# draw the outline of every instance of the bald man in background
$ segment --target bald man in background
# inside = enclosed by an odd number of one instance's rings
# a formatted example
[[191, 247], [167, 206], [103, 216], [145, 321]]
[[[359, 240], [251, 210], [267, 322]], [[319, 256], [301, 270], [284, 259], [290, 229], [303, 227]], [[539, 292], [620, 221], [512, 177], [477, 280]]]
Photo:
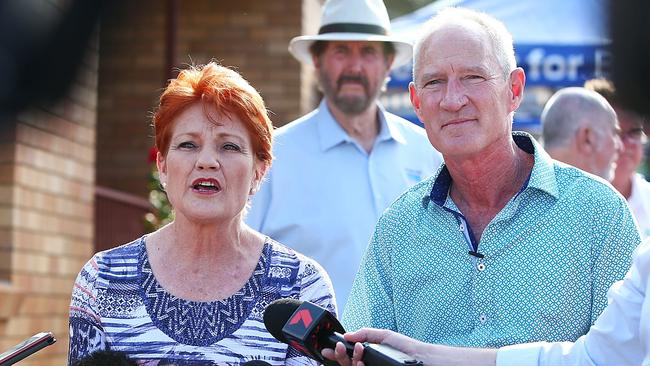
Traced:
[[580, 87], [572, 87], [562, 89], [555, 93], [546, 104], [541, 117], [542, 121], [544, 148], [553, 159], [563, 162], [600, 177], [608, 181], [613, 179], [618, 155], [622, 149], [622, 143], [618, 134], [619, 126], [615, 111], [605, 98], [593, 91]]
[[646, 181], [645, 177], [637, 172], [644, 158], [644, 148], [647, 141], [647, 137], [644, 132], [644, 116], [621, 106], [613, 83], [604, 79], [592, 79], [585, 82], [585, 88], [595, 91], [604, 97], [612, 106], [616, 112], [620, 127], [619, 135], [621, 139], [623, 148], [619, 154], [614, 177], [611, 181], [612, 185], [625, 197], [632, 212], [638, 223], [642, 239], [650, 237], [650, 182]]

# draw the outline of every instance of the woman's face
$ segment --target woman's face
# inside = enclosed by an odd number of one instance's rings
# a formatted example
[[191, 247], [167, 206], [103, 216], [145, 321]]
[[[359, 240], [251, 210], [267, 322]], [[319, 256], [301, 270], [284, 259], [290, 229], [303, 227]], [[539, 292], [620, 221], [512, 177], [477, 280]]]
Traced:
[[[229, 117], [219, 113], [211, 107], [204, 110], [203, 104], [197, 103], [190, 106], [174, 119], [169, 148], [166, 155], [158, 154], [157, 163], [161, 181], [164, 185], [170, 202], [174, 208], [176, 217], [181, 216], [192, 222], [205, 223], [229, 222], [240, 219], [250, 194], [256, 189], [265, 171], [265, 165], [255, 157], [250, 136], [243, 123], [235, 116]], [[208, 118], [206, 113], [210, 114], [215, 123]]]
[[644, 122], [642, 117], [630, 111], [616, 108], [616, 111], [620, 126], [620, 136], [623, 148], [618, 157], [616, 169], [616, 178], [626, 180], [633, 176], [643, 159], [644, 148], [647, 138], [644, 132], [643, 126]]

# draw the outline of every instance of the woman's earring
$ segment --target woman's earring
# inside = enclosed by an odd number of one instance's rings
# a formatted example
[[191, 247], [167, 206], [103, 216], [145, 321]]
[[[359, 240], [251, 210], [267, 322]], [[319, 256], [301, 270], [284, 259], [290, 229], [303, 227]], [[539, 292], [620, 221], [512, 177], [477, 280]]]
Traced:
[[167, 191], [166, 190], [167, 183], [165, 182], [161, 182], [161, 188], [163, 191]]

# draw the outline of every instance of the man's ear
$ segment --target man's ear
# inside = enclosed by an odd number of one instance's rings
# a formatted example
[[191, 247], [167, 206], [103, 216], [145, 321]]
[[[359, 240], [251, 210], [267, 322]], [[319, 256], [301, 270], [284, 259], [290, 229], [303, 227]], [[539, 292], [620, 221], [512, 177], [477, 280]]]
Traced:
[[423, 120], [420, 116], [421, 105], [421, 101], [417, 93], [417, 90], [415, 85], [414, 82], [410, 82], [409, 85], [409, 94], [410, 100], [416, 114], [420, 120], [421, 121]]
[[581, 126], [576, 132], [576, 144], [578, 151], [584, 154], [591, 154], [595, 152], [597, 147], [598, 137], [593, 129], [587, 126]]
[[520, 105], [523, 99], [524, 93], [525, 81], [525, 74], [522, 68], [518, 67], [510, 73], [509, 80], [510, 92], [511, 96], [510, 105], [510, 112], [516, 111]]

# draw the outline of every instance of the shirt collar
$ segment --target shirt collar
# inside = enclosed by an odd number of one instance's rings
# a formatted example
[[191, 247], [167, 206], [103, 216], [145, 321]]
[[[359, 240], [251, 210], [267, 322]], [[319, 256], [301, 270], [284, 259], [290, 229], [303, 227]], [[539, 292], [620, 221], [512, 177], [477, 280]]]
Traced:
[[[519, 148], [530, 154], [534, 154], [534, 164], [530, 175], [520, 192], [530, 188], [538, 189], [545, 192], [554, 197], [558, 198], [558, 190], [553, 161], [534, 138], [526, 132], [517, 131], [512, 133], [513, 139]], [[433, 185], [428, 198], [437, 205], [443, 207], [449, 193], [449, 189], [452, 182], [451, 176], [444, 162], [434, 179]]]
[[[321, 151], [325, 151], [342, 143], [353, 142], [353, 140], [334, 118], [328, 107], [325, 99], [323, 99], [315, 112], [315, 116], [320, 142]], [[378, 114], [380, 125], [380, 130], [376, 140], [379, 141], [387, 141], [391, 139], [406, 145], [406, 141], [400, 130], [393, 124], [389, 124], [386, 119], [386, 112], [382, 105], [378, 103]]]
[[534, 164], [528, 184], [527, 188], [533, 188], [544, 192], [558, 199], [559, 193], [557, 179], [555, 173], [555, 165], [553, 160], [537, 141], [529, 133], [518, 131], [513, 133], [513, 138], [515, 142], [521, 149], [534, 155]]
[[401, 144], [407, 144], [406, 138], [404, 136], [402, 132], [398, 127], [396, 123], [389, 124], [386, 119], [387, 113], [388, 113], [380, 103], [378, 103], [379, 116], [381, 129], [378, 137], [379, 141], [384, 141], [392, 139], [396, 141]]

